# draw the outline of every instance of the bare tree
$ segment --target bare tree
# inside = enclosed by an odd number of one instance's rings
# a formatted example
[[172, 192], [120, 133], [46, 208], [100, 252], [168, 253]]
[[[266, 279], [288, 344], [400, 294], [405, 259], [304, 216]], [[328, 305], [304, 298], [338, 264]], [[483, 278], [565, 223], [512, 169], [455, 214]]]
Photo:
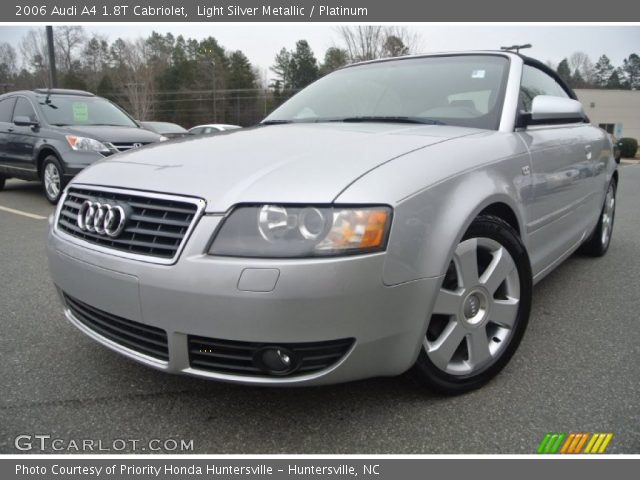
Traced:
[[15, 48], [10, 44], [6, 42], [0, 43], [0, 66], [2, 66], [3, 71], [8, 75], [14, 75], [17, 71], [17, 54]]
[[569, 66], [572, 72], [577, 70], [581, 70], [585, 62], [590, 57], [584, 52], [580, 51], [576, 51], [568, 58]]
[[406, 27], [394, 26], [388, 27], [372, 25], [364, 25], [360, 26], [343, 26], [336, 28], [351, 62], [371, 60], [384, 57], [404, 55], [416, 53], [420, 46], [420, 39], [418, 35], [412, 32]]
[[372, 25], [362, 25], [358, 26], [341, 26], [337, 28], [351, 60], [352, 61], [358, 61], [373, 60], [382, 56], [382, 47], [385, 40], [384, 31], [384, 27]]
[[22, 57], [23, 67], [33, 73], [35, 83], [40, 86], [49, 86], [48, 65], [49, 67], [45, 28], [40, 29], [30, 29], [22, 39], [19, 45], [19, 49]]
[[140, 38], [134, 41], [117, 39], [112, 48], [112, 54], [118, 63], [115, 69], [117, 84], [124, 93], [124, 97], [130, 107], [130, 111], [135, 118], [142, 120], [151, 118], [153, 107], [154, 83], [151, 79], [153, 78], [153, 67], [146, 62], [149, 55], [148, 46], [144, 39]]
[[595, 78], [595, 71], [594, 66], [589, 56], [585, 52], [577, 51], [570, 56], [568, 60], [571, 71], [575, 76], [576, 71], [586, 84], [590, 84], [594, 82]]
[[261, 67], [257, 66], [253, 66], [253, 70], [255, 79], [256, 79], [257, 87], [264, 90], [267, 89], [269, 84], [268, 79], [269, 74], [268, 69]]
[[54, 29], [54, 41], [58, 52], [56, 52], [56, 62], [61, 70], [66, 71], [70, 71], [73, 66], [74, 54], [77, 49], [81, 48], [86, 39], [86, 36], [83, 27], [79, 26], [56, 26]]
[[[407, 26], [390, 26], [385, 28], [385, 43], [388, 43], [391, 38], [395, 42], [399, 41], [402, 46], [400, 55], [405, 55], [416, 54], [423, 50], [423, 43], [421, 37], [417, 33], [412, 31]], [[398, 54], [393, 56], [399, 56]]]
[[0, 44], [0, 92], [4, 92], [9, 91], [12, 86], [14, 86], [14, 78], [17, 72], [16, 52], [13, 46], [8, 43], [4, 42]]

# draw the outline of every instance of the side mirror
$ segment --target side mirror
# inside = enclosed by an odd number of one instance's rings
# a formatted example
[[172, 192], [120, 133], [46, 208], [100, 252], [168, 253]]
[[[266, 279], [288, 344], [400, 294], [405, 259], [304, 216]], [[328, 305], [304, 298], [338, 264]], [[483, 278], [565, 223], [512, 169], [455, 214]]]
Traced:
[[564, 123], [583, 122], [586, 118], [582, 105], [579, 101], [567, 98], [543, 95], [538, 95], [533, 100], [529, 124]]
[[34, 127], [39, 126], [39, 122], [37, 120], [33, 120], [26, 116], [15, 116], [14, 119], [13, 123], [18, 126], [29, 126]]

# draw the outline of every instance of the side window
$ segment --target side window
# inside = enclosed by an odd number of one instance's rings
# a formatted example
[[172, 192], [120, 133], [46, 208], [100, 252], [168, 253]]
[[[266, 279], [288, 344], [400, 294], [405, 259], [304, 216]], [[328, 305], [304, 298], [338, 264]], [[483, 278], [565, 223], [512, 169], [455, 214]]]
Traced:
[[33, 108], [30, 102], [26, 98], [22, 97], [18, 97], [14, 111], [13, 117], [14, 119], [18, 116], [25, 116], [32, 120], [37, 120], [37, 117]]
[[201, 134], [203, 130], [203, 128], [199, 127], [200, 128], [195, 128], [190, 130], [191, 133], [194, 134]]
[[12, 122], [12, 115], [13, 107], [15, 103], [15, 97], [10, 97], [0, 101], [0, 122], [8, 123]]
[[547, 95], [568, 98], [570, 97], [566, 92], [551, 76], [536, 68], [528, 65], [524, 65], [520, 90], [519, 105], [520, 111], [524, 113], [530, 113], [533, 100], [537, 95]]
[[614, 134], [615, 128], [615, 124], [611, 123], [603, 123], [599, 124], [599, 127], [606, 131], [606, 132], [610, 134]]

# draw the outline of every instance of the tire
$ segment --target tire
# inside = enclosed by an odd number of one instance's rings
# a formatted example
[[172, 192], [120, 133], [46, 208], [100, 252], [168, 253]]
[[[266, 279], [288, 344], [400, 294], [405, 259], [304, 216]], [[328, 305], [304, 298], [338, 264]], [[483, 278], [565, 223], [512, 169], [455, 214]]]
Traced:
[[53, 155], [49, 155], [44, 160], [42, 164], [41, 176], [44, 194], [49, 202], [55, 205], [58, 202], [66, 184], [63, 173], [63, 170], [57, 157]]
[[606, 254], [609, 247], [613, 230], [615, 215], [617, 184], [613, 178], [608, 187], [604, 202], [597, 225], [588, 239], [580, 248], [580, 252], [593, 257], [600, 257]]
[[481, 387], [501, 371], [514, 354], [524, 334], [530, 314], [532, 290], [532, 275], [528, 254], [517, 233], [511, 226], [498, 217], [486, 215], [475, 219], [456, 248], [435, 303], [420, 353], [411, 373], [418, 380], [436, 392], [449, 395], [464, 393]]
[[0, 175], [0, 191], [4, 189], [6, 179], [5, 177]]

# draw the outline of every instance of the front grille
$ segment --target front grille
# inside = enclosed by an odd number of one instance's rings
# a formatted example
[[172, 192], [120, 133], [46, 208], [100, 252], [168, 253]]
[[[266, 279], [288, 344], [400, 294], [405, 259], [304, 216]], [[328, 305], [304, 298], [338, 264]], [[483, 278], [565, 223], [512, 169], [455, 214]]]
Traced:
[[164, 330], [119, 317], [90, 306], [65, 294], [64, 296], [67, 306], [77, 320], [90, 329], [100, 335], [118, 344], [135, 351], [160, 360], [169, 361], [167, 334]]
[[272, 346], [287, 349], [293, 353], [297, 361], [296, 368], [286, 375], [291, 376], [309, 374], [328, 368], [338, 362], [349, 350], [353, 344], [354, 339], [346, 339], [309, 343], [282, 343], [284, 344], [245, 342], [217, 339], [195, 336], [188, 336], [189, 359], [191, 368], [214, 372], [259, 376], [266, 376], [270, 374], [264, 371], [255, 359], [256, 353], [266, 347]]
[[[57, 228], [68, 234], [94, 244], [124, 252], [165, 259], [171, 259], [175, 257], [198, 211], [197, 204], [188, 202], [156, 198], [139, 195], [71, 188], [64, 200], [58, 219]], [[82, 203], [87, 200], [127, 205], [132, 210], [124, 230], [116, 239], [106, 235], [87, 231], [80, 228], [77, 223], [77, 217]]]
[[134, 143], [120, 143], [116, 142], [110, 144], [119, 152], [124, 152], [132, 149], [141, 148], [141, 147], [149, 144], [149, 142], [143, 142], [137, 143], [134, 147]]

